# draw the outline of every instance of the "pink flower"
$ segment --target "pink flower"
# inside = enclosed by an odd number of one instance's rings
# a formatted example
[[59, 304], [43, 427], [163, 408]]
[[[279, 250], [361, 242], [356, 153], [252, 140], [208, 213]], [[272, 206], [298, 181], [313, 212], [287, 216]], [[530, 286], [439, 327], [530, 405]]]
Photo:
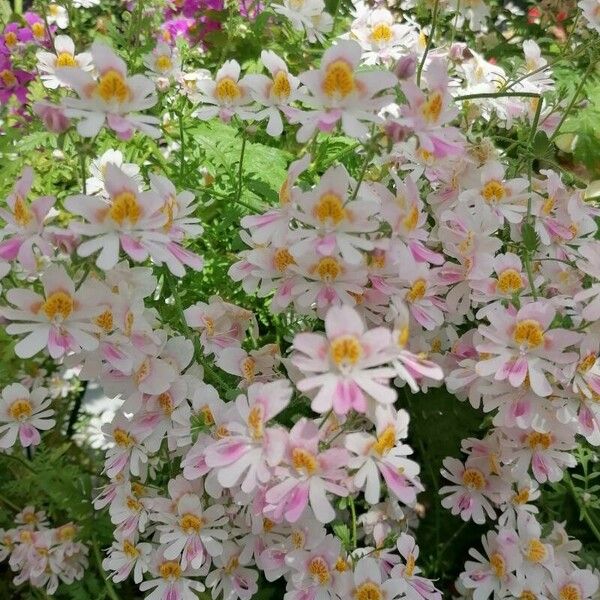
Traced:
[[305, 85], [310, 95], [303, 96], [302, 101], [317, 109], [303, 112], [299, 110], [289, 117], [291, 123], [302, 123], [297, 135], [298, 142], [306, 142], [317, 130], [330, 132], [341, 119], [342, 130], [348, 135], [360, 139], [366, 139], [368, 135], [368, 128], [365, 122], [382, 122], [377, 112], [392, 101], [392, 96], [379, 96], [380, 92], [395, 85], [397, 81], [396, 77], [388, 71], [357, 71], [362, 52], [359, 44], [352, 40], [341, 40], [335, 45], [328, 48], [322, 56], [320, 68], [303, 72], [299, 76], [300, 82]]
[[8, 291], [6, 295], [8, 302], [19, 308], [1, 307], [1, 314], [10, 321], [17, 321], [8, 325], [6, 329], [9, 334], [27, 334], [15, 347], [15, 353], [22, 358], [29, 358], [47, 346], [51, 358], [60, 358], [67, 352], [84, 350], [94, 350], [98, 345], [98, 338], [94, 335], [100, 328], [91, 320], [102, 312], [95, 296], [95, 286], [87, 279], [77, 291], [74, 283], [61, 265], [50, 265], [41, 277], [44, 292], [43, 296], [25, 288], [15, 288]]
[[12, 447], [18, 438], [23, 448], [39, 445], [41, 439], [39, 431], [44, 431], [52, 428], [56, 421], [51, 418], [55, 412], [49, 408], [51, 401], [47, 396], [48, 390], [42, 387], [36, 388], [30, 392], [22, 385], [18, 383], [14, 383], [2, 389], [2, 396], [0, 400], [0, 448], [6, 449]]
[[521, 386], [527, 377], [533, 391], [541, 396], [551, 395], [552, 388], [545, 373], [556, 374], [556, 365], [568, 363], [577, 359], [577, 354], [564, 352], [566, 348], [578, 342], [582, 335], [560, 328], [550, 328], [556, 312], [551, 303], [544, 300], [528, 303], [517, 311], [512, 307], [497, 310], [489, 315], [490, 326], [480, 326], [479, 331], [486, 340], [477, 346], [477, 351], [493, 356], [479, 361], [476, 367], [477, 374], [484, 377], [494, 375], [495, 379], [501, 381], [506, 379], [515, 387]]
[[9, 237], [0, 243], [0, 258], [10, 261], [16, 260], [28, 271], [32, 272], [36, 271], [38, 266], [34, 247], [43, 255], [52, 256], [53, 250], [45, 230], [45, 221], [56, 200], [54, 196], [44, 196], [30, 203], [26, 200], [33, 182], [33, 171], [31, 167], [25, 167], [20, 178], [18, 179], [6, 201], [8, 209], [0, 208], [0, 215], [7, 225], [0, 231], [0, 237]]
[[246, 493], [251, 493], [261, 484], [267, 483], [271, 477], [272, 468], [279, 464], [285, 451], [286, 431], [279, 427], [268, 427], [267, 423], [287, 406], [291, 397], [292, 391], [287, 381], [280, 380], [269, 383], [256, 383], [249, 386], [247, 395], [240, 395], [236, 400], [236, 406], [242, 422], [230, 422], [227, 427], [230, 435], [210, 445], [205, 452], [206, 464], [217, 471], [219, 484], [228, 488], [236, 486], [241, 481], [241, 489]]
[[407, 445], [399, 442], [408, 435], [408, 412], [400, 410], [394, 419], [381, 419], [378, 425], [376, 436], [365, 432], [348, 433], [345, 438], [345, 446], [354, 456], [347, 462], [350, 469], [358, 469], [352, 480], [357, 489], [365, 489], [365, 500], [370, 504], [375, 504], [379, 501], [381, 493], [380, 474], [382, 475], [389, 490], [406, 505], [414, 505], [417, 491], [423, 490], [418, 480], [419, 468], [417, 463], [406, 458], [413, 450]]
[[296, 522], [303, 514], [309, 504], [317, 520], [327, 524], [335, 518], [335, 511], [327, 497], [327, 492], [340, 496], [347, 496], [348, 490], [339, 483], [346, 475], [346, 466], [348, 462], [348, 452], [342, 448], [332, 448], [323, 451], [319, 451], [320, 433], [315, 422], [302, 417], [290, 430], [285, 461], [289, 465], [278, 470], [278, 477], [281, 481], [268, 489], [265, 497], [267, 504], [264, 512], [278, 521], [283, 517], [290, 523]]
[[352, 409], [362, 413], [368, 412], [369, 400], [385, 404], [392, 404], [396, 397], [396, 391], [382, 383], [389, 380], [395, 373], [392, 368], [380, 366], [389, 362], [390, 358], [391, 335], [388, 329], [381, 327], [367, 330], [358, 313], [351, 306], [331, 307], [325, 319], [325, 335], [314, 333], [300, 333], [295, 336], [293, 346], [295, 352], [292, 358], [292, 363], [308, 376], [297, 383], [298, 389], [304, 392], [320, 388], [310, 405], [315, 412], [324, 413], [332, 409], [338, 414], [345, 415]]

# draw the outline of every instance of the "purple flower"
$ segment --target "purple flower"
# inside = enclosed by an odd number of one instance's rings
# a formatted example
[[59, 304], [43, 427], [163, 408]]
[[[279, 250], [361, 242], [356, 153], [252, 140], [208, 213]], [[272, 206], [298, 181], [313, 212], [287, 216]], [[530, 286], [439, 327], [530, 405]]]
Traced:
[[7, 104], [13, 94], [21, 104], [27, 103], [27, 94], [28, 90], [26, 84], [34, 78], [33, 74], [20, 69], [14, 69], [9, 58], [0, 55], [0, 104]]

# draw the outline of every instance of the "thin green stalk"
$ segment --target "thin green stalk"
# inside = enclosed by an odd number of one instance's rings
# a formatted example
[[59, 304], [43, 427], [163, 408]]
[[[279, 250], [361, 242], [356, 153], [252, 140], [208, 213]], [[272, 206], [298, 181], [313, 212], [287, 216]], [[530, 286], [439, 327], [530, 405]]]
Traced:
[[587, 68], [582, 77], [577, 88], [576, 89], [570, 102], [563, 114], [559, 123], [553, 133], [550, 139], [551, 141], [555, 139], [559, 133], [570, 113], [577, 101], [582, 91], [587, 79], [591, 72], [596, 66], [594, 61], [590, 59], [590, 63]]
[[352, 541], [353, 549], [357, 549], [357, 525], [356, 512], [354, 502], [354, 498], [351, 496], [349, 496], [348, 499], [352, 520]]
[[0, 495], [0, 502], [4, 503], [6, 506], [18, 513], [21, 509], [15, 504], [11, 501], [4, 497]]
[[454, 97], [454, 100], [461, 101], [482, 98], [489, 98], [512, 97], [534, 97], [539, 98], [540, 94], [536, 92], [502, 92], [477, 93], [469, 94]]
[[179, 126], [180, 146], [179, 157], [180, 167], [179, 171], [180, 177], [183, 181], [185, 169], [185, 138], [184, 131], [182, 114], [178, 113]]
[[112, 600], [119, 600], [119, 596], [118, 596], [110, 578], [106, 575], [104, 570], [102, 566], [102, 559], [98, 545], [97, 539], [93, 536], [91, 540], [93, 554], [97, 564], [97, 567], [104, 582], [106, 590], [108, 597]]
[[356, 199], [360, 186], [361, 185], [369, 165], [374, 157], [376, 151], [376, 147], [374, 141], [374, 135], [375, 127], [373, 126], [371, 130], [371, 146], [367, 152], [354, 190], [352, 195], [350, 199], [352, 201]]
[[243, 184], [243, 165], [245, 154], [246, 145], [247, 139], [245, 129], [243, 132], [242, 143], [239, 162], [238, 168], [237, 181], [236, 203], [240, 203], [241, 199], [242, 190]]
[[421, 77], [422, 73], [428, 54], [433, 42], [437, 20], [439, 9], [439, 0], [435, 0], [433, 11], [431, 29], [423, 56], [417, 70], [417, 75], [416, 79], [417, 85], [420, 85]]
[[583, 503], [580, 498], [569, 474], [567, 471], [565, 471], [564, 480], [580, 510], [580, 520], [583, 518], [598, 541], [600, 541], [600, 531], [588, 511], [586, 506]]

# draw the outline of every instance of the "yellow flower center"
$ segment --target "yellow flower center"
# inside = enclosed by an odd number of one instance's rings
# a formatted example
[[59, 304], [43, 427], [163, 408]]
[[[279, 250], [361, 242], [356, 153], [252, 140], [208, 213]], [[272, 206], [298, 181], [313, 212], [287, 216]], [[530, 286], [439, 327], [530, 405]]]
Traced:
[[210, 336], [214, 335], [215, 331], [215, 324], [213, 319], [209, 317], [204, 317], [204, 327], [206, 332], [208, 336]]
[[10, 48], [14, 47], [17, 43], [18, 42], [18, 38], [16, 34], [12, 31], [5, 33], [4, 38], [5, 44]]
[[500, 579], [504, 577], [506, 573], [506, 563], [504, 558], [501, 554], [497, 553], [493, 553], [490, 557], [489, 563], [492, 571], [496, 577]]
[[167, 416], [171, 415], [174, 409], [173, 401], [171, 395], [167, 392], [163, 392], [158, 396], [157, 401], [159, 405], [163, 411]]
[[328, 222], [335, 226], [345, 219], [347, 215], [342, 199], [338, 195], [331, 193], [324, 193], [314, 207], [313, 210], [313, 215], [323, 224]]
[[112, 202], [108, 214], [118, 225], [122, 226], [127, 220], [131, 225], [135, 225], [141, 216], [141, 208], [137, 201], [135, 193], [124, 191], [112, 198]]
[[542, 212], [546, 215], [549, 215], [553, 210], [555, 206], [555, 200], [553, 197], [549, 197], [543, 204], [542, 208]]
[[527, 488], [523, 488], [516, 493], [512, 498], [513, 504], [521, 505], [527, 503], [529, 499], [530, 495], [530, 490]]
[[510, 293], [515, 293], [519, 291], [523, 288], [523, 284], [521, 274], [514, 269], [509, 268], [503, 271], [499, 276], [496, 285], [496, 289], [505, 294]]
[[559, 600], [582, 600], [582, 595], [579, 586], [573, 583], [569, 583], [561, 588], [559, 592]]
[[32, 405], [28, 399], [23, 398], [15, 400], [8, 408], [8, 412], [12, 419], [19, 421], [25, 420], [32, 415], [33, 409]]
[[116, 444], [120, 447], [125, 447], [123, 448], [134, 446], [135, 442], [134, 438], [126, 431], [120, 428], [115, 428], [113, 432], [113, 438]]
[[330, 98], [339, 100], [345, 98], [353, 92], [356, 87], [353, 70], [349, 64], [345, 61], [340, 59], [333, 62], [327, 66], [321, 86], [323, 93]]
[[73, 67], [77, 66], [77, 62], [72, 53], [66, 52], [62, 52], [57, 55], [56, 63], [56, 67], [62, 68], [66, 68]]
[[149, 375], [151, 367], [149, 358], [145, 358], [138, 368], [135, 372], [133, 377], [134, 381], [137, 385], [145, 379]]
[[289, 80], [288, 75], [285, 71], [278, 71], [273, 79], [271, 90], [271, 95], [278, 99], [279, 102], [282, 102], [288, 99], [291, 93], [291, 88]]
[[313, 579], [317, 582], [322, 586], [327, 585], [331, 578], [328, 566], [325, 560], [321, 557], [315, 557], [308, 563], [308, 570]]
[[229, 574], [233, 573], [239, 566], [239, 557], [237, 556], [233, 556], [224, 567], [224, 571]]
[[373, 582], [368, 581], [363, 583], [354, 590], [354, 596], [355, 600], [383, 600], [384, 596], [383, 592], [380, 586]]
[[71, 540], [74, 538], [76, 531], [75, 527], [71, 524], [67, 524], [62, 526], [58, 529], [58, 537], [60, 541], [66, 541]]
[[426, 122], [432, 124], [437, 123], [441, 114], [443, 106], [443, 98], [441, 93], [436, 91], [430, 94], [422, 105], [420, 110], [423, 117]]
[[284, 272], [289, 266], [297, 264], [295, 260], [287, 248], [280, 248], [275, 251], [273, 258], [273, 265], [276, 270], [280, 272]]
[[301, 549], [305, 546], [306, 536], [302, 530], [293, 530], [290, 537], [292, 545], [296, 549]]
[[595, 364], [597, 359], [597, 355], [595, 353], [591, 353], [582, 359], [578, 365], [577, 370], [581, 373], [585, 373], [589, 371]]
[[393, 38], [393, 29], [386, 23], [382, 22], [374, 25], [371, 29], [370, 37], [371, 41], [379, 44], [384, 43], [389, 43]]
[[271, 520], [267, 518], [263, 518], [263, 531], [268, 532], [272, 531], [275, 525], [275, 523]]
[[486, 202], [491, 203], [497, 203], [501, 201], [505, 198], [507, 194], [507, 190], [500, 181], [496, 180], [491, 180], [485, 184], [481, 191], [481, 194]]
[[17, 224], [22, 227], [26, 226], [30, 223], [32, 218], [32, 214], [23, 198], [18, 195], [15, 200], [13, 211], [13, 216]]
[[132, 93], [123, 76], [118, 71], [110, 69], [103, 74], [96, 85], [96, 93], [106, 102], [116, 101], [121, 104], [125, 103], [131, 99]]
[[469, 488], [480, 491], [484, 489], [486, 485], [486, 480], [484, 475], [478, 469], [472, 468], [467, 468], [464, 472], [462, 478], [464, 485]]
[[413, 206], [405, 217], [403, 218], [402, 223], [405, 228], [410, 231], [414, 230], [418, 223], [419, 216], [419, 212], [417, 208]]
[[59, 316], [63, 320], [67, 319], [73, 311], [74, 307], [74, 299], [67, 293], [63, 291], [57, 291], [50, 294], [46, 299], [41, 308], [41, 309], [50, 321]]
[[532, 450], [541, 449], [547, 450], [552, 444], [553, 440], [553, 436], [549, 433], [532, 432], [526, 435], [525, 441], [529, 446]]
[[341, 555], [337, 560], [335, 564], [335, 570], [341, 573], [346, 572], [349, 568], [348, 563]]
[[241, 365], [241, 372], [244, 379], [248, 382], [252, 382], [255, 378], [256, 366], [256, 362], [254, 358], [250, 357], [243, 358]]
[[178, 562], [172, 561], [166, 561], [161, 564], [159, 569], [161, 577], [166, 580], [169, 579], [179, 579], [182, 571], [180, 566]]
[[218, 101], [222, 103], [232, 103], [239, 99], [242, 95], [242, 92], [238, 84], [230, 77], [224, 77], [217, 82], [215, 90], [215, 95]]
[[329, 282], [334, 281], [342, 274], [343, 270], [339, 262], [334, 257], [325, 257], [319, 260], [313, 271], [317, 273], [319, 277], [322, 281]]
[[522, 346], [525, 345], [530, 349], [538, 347], [544, 343], [544, 333], [539, 323], [532, 319], [525, 319], [516, 324], [513, 334], [513, 340], [518, 344]]
[[55, 17], [57, 16], [59, 11], [59, 7], [55, 4], [50, 4], [48, 7], [48, 11], [51, 16]]
[[161, 55], [157, 57], [155, 63], [155, 67], [159, 72], [164, 73], [171, 69], [173, 65], [172, 61], [170, 57], [166, 55]]
[[36, 39], [42, 39], [45, 35], [45, 29], [44, 25], [40, 22], [36, 22], [31, 25], [31, 29], [33, 34]]
[[294, 448], [292, 451], [292, 463], [296, 470], [304, 473], [309, 476], [315, 473], [318, 465], [316, 457], [310, 452], [302, 448]]
[[3, 69], [5, 70], [0, 71], [0, 77], [7, 88], [14, 87], [17, 83], [16, 77], [12, 71], [7, 69]]
[[526, 553], [526, 557], [530, 562], [539, 563], [543, 562], [547, 556], [547, 552], [546, 548], [542, 542], [538, 539], [531, 539], [528, 544]]
[[349, 335], [345, 335], [337, 338], [331, 342], [329, 351], [332, 361], [339, 367], [356, 365], [363, 355], [363, 349], [361, 343], [355, 336]]
[[425, 295], [427, 290], [427, 284], [425, 280], [421, 278], [416, 280], [412, 285], [411, 288], [406, 295], [406, 300], [412, 303], [422, 299]]
[[416, 561], [414, 556], [411, 552], [406, 560], [405, 575], [408, 577], [412, 577], [415, 571]]
[[123, 544], [123, 551], [125, 555], [131, 559], [133, 558], [137, 558], [139, 556], [139, 552], [133, 543], [128, 540], [125, 540]]
[[128, 496], [126, 500], [126, 504], [129, 509], [133, 512], [139, 512], [142, 510], [143, 506], [141, 502], [134, 497], [132, 496]]
[[262, 405], [256, 403], [249, 412], [248, 416], [247, 421], [248, 426], [253, 439], [257, 440], [262, 439], [264, 431], [264, 410]]
[[94, 319], [94, 323], [96, 324], [107, 333], [113, 330], [114, 325], [113, 318], [113, 314], [111, 310], [107, 308], [104, 312]]
[[400, 348], [404, 348], [408, 342], [409, 341], [410, 331], [408, 326], [403, 326], [405, 327], [401, 328], [398, 334], [397, 339], [397, 343]]
[[205, 524], [205, 520], [202, 518], [190, 513], [185, 513], [180, 519], [179, 524], [182, 530], [187, 534], [198, 533]]
[[209, 406], [207, 405], [203, 405], [205, 406], [201, 407], [200, 412], [202, 414], [203, 420], [205, 425], [210, 426], [214, 425], [215, 421], [214, 416]]
[[396, 431], [394, 426], [390, 424], [381, 434], [370, 448], [380, 456], [386, 455], [395, 445], [396, 441]]
[[537, 595], [534, 593], [528, 590], [524, 590], [519, 596], [519, 600], [537, 600]]

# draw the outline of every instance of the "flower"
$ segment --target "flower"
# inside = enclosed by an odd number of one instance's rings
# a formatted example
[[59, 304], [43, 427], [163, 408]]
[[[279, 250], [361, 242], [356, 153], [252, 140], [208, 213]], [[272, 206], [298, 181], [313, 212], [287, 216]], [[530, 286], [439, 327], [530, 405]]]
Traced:
[[0, 209], [0, 215], [7, 224], [0, 232], [0, 236], [9, 238], [0, 242], [0, 258], [10, 261], [17, 260], [27, 271], [32, 272], [36, 271], [38, 266], [37, 258], [34, 248], [38, 250], [42, 255], [49, 256], [53, 255], [53, 250], [44, 227], [46, 219], [56, 200], [54, 196], [44, 196], [30, 203], [26, 200], [33, 184], [33, 170], [29, 167], [25, 167], [20, 178], [18, 179], [6, 201], [8, 210], [4, 208]]
[[217, 116], [227, 123], [235, 115], [242, 119], [248, 119], [255, 116], [254, 112], [250, 110], [249, 105], [252, 101], [248, 81], [245, 76], [240, 79], [241, 68], [237, 60], [228, 60], [219, 68], [214, 79], [202, 79], [196, 82], [196, 86], [200, 93], [197, 99], [200, 103], [207, 105], [199, 108], [194, 114], [198, 118], [202, 120], [208, 120]]
[[352, 469], [357, 469], [353, 479], [356, 489], [365, 489], [365, 500], [373, 505], [378, 503], [381, 495], [380, 474], [384, 477], [388, 490], [405, 504], [414, 505], [416, 498], [416, 492], [423, 488], [418, 481], [419, 467], [414, 461], [404, 458], [413, 452], [410, 447], [399, 442], [408, 435], [408, 413], [401, 409], [393, 418], [387, 419], [381, 418], [377, 427], [376, 436], [365, 432], [349, 433], [344, 439], [345, 447], [354, 455], [347, 464]]
[[305, 31], [309, 42], [324, 41], [323, 34], [331, 31], [333, 27], [333, 19], [329, 13], [325, 12], [325, 4], [323, 0], [309, 0], [299, 3], [292, 0], [283, 0], [283, 4], [276, 4], [272, 5], [273, 10], [277, 13], [289, 19], [294, 29], [298, 31]]
[[98, 73], [97, 79], [80, 68], [63, 67], [56, 70], [56, 76], [66, 84], [73, 88], [79, 97], [75, 98], [64, 98], [66, 116], [79, 119], [77, 130], [82, 137], [94, 137], [105, 123], [114, 131], [120, 139], [129, 139], [136, 129], [153, 138], [160, 137], [160, 131], [155, 127], [160, 121], [155, 117], [137, 113], [155, 105], [157, 100], [154, 83], [147, 77], [140, 75], [128, 77], [125, 63], [108, 46], [95, 41], [91, 48], [91, 54], [94, 66]]
[[114, 163], [110, 162], [106, 166], [105, 184], [108, 200], [100, 196], [81, 195], [69, 196], [64, 203], [67, 210], [86, 219], [87, 223], [71, 222], [70, 227], [74, 232], [91, 238], [79, 244], [77, 251], [80, 256], [87, 257], [100, 249], [95, 265], [104, 270], [112, 269], [119, 261], [119, 249], [122, 248], [133, 260], [143, 261], [151, 254], [161, 262], [161, 253], [156, 250], [165, 246], [170, 241], [163, 229], [169, 217], [162, 210], [163, 200], [155, 190], [140, 191], [138, 181], [128, 175]]
[[15, 345], [15, 353], [22, 358], [29, 358], [47, 346], [51, 357], [56, 359], [71, 351], [94, 350], [99, 343], [94, 334], [99, 331], [98, 326], [91, 320], [99, 315], [102, 309], [96, 302], [95, 287], [90, 281], [86, 281], [76, 290], [75, 285], [63, 266], [54, 264], [47, 268], [41, 277], [44, 293], [41, 295], [28, 289], [14, 288], [8, 291], [6, 295], [8, 302], [19, 308], [4, 307], [0, 309], [2, 315], [11, 322], [5, 330], [10, 334], [28, 334]]
[[310, 405], [315, 412], [324, 413], [332, 409], [336, 414], [345, 415], [352, 409], [363, 413], [367, 412], [370, 398], [382, 404], [392, 404], [396, 397], [396, 391], [382, 383], [394, 376], [395, 372], [392, 368], [382, 366], [390, 360], [391, 335], [388, 329], [381, 327], [367, 330], [357, 311], [348, 306], [330, 308], [324, 321], [326, 335], [315, 333], [299, 333], [294, 337], [292, 363], [308, 376], [298, 381], [297, 386], [299, 390], [304, 392], [320, 388]]
[[183, 570], [189, 565], [194, 569], [199, 569], [205, 562], [207, 553], [210, 557], [220, 555], [223, 549], [221, 542], [228, 537], [227, 531], [220, 528], [228, 522], [223, 505], [217, 504], [204, 508], [200, 499], [196, 494], [186, 493], [178, 499], [173, 512], [159, 512], [153, 515], [153, 519], [166, 524], [157, 526], [160, 542], [165, 545], [163, 554], [167, 560], [179, 560]]
[[380, 92], [395, 85], [397, 79], [392, 73], [384, 71], [356, 72], [361, 56], [361, 47], [356, 41], [343, 40], [326, 50], [322, 57], [320, 69], [306, 71], [299, 75], [300, 82], [306, 86], [308, 94], [300, 99], [306, 104], [317, 108], [303, 112], [299, 111], [290, 116], [290, 123], [302, 123], [297, 135], [298, 142], [305, 142], [318, 130], [328, 132], [341, 120], [342, 129], [347, 135], [363, 140], [367, 138], [369, 131], [364, 122], [377, 123], [381, 121], [376, 112], [391, 102], [392, 97], [379, 95]]
[[346, 475], [345, 467], [348, 460], [348, 452], [342, 448], [331, 448], [319, 452], [320, 432], [314, 421], [302, 418], [290, 429], [285, 458], [286, 465], [278, 471], [278, 477], [281, 481], [268, 489], [265, 498], [267, 505], [264, 512], [279, 521], [283, 515], [290, 524], [296, 522], [303, 514], [309, 503], [316, 519], [322, 523], [327, 523], [335, 519], [335, 511], [327, 497], [327, 491], [342, 497], [348, 494], [347, 489], [339, 483]]
[[479, 376], [488, 376], [494, 374], [494, 378], [501, 381], [507, 379], [513, 387], [520, 387], [527, 377], [533, 391], [544, 398], [552, 393], [552, 387], [545, 373], [556, 373], [556, 365], [568, 363], [577, 359], [577, 354], [565, 352], [566, 348], [578, 342], [581, 337], [578, 333], [559, 328], [550, 328], [556, 312], [551, 303], [542, 299], [525, 305], [517, 311], [512, 306], [506, 309], [500, 308], [489, 315], [490, 326], [480, 326], [479, 330], [485, 340], [477, 346], [477, 351], [488, 356], [477, 363], [476, 371]]
[[351, 596], [357, 600], [393, 600], [403, 595], [406, 588], [406, 584], [404, 579], [399, 579], [394, 577], [390, 577], [382, 582], [382, 576], [381, 569], [376, 559], [369, 557], [364, 557], [359, 559], [354, 568], [353, 575], [353, 581], [350, 586], [351, 588]]
[[271, 479], [271, 469], [280, 463], [285, 451], [286, 432], [280, 427], [270, 427], [266, 424], [287, 406], [291, 397], [292, 391], [287, 381], [280, 380], [267, 383], [254, 383], [248, 387], [247, 394], [238, 396], [235, 404], [242, 422], [230, 422], [227, 427], [229, 435], [209, 446], [205, 453], [207, 466], [216, 469], [219, 483], [225, 487], [233, 487], [241, 481], [241, 489], [246, 493], [252, 493], [260, 484], [265, 484]]
[[62, 81], [56, 74], [56, 69], [73, 68], [79, 68], [84, 71], [91, 71], [93, 67], [91, 54], [86, 52], [85, 53], [75, 54], [75, 48], [73, 40], [68, 35], [59, 35], [54, 37], [54, 52], [48, 52], [41, 49], [37, 51], [36, 55], [38, 62], [38, 70], [42, 73], [41, 79], [45, 87], [51, 89], [55, 89], [65, 84]]
[[44, 431], [52, 428], [56, 422], [52, 417], [55, 411], [49, 408], [52, 399], [47, 397], [48, 389], [41, 387], [36, 388], [30, 392], [22, 384], [14, 383], [3, 388], [0, 403], [0, 448], [6, 449], [12, 447], [18, 438], [23, 448], [39, 445], [41, 439], [39, 431]]
[[277, 137], [283, 133], [283, 123], [280, 113], [288, 114], [290, 103], [296, 99], [299, 82], [297, 78], [289, 73], [287, 65], [278, 55], [271, 51], [263, 50], [261, 54], [261, 61], [270, 73], [271, 78], [261, 74], [254, 74], [248, 75], [244, 78], [250, 90], [252, 96], [256, 102], [266, 107], [264, 110], [258, 112], [255, 118], [259, 119], [268, 118], [268, 122], [266, 130], [269, 135]]

